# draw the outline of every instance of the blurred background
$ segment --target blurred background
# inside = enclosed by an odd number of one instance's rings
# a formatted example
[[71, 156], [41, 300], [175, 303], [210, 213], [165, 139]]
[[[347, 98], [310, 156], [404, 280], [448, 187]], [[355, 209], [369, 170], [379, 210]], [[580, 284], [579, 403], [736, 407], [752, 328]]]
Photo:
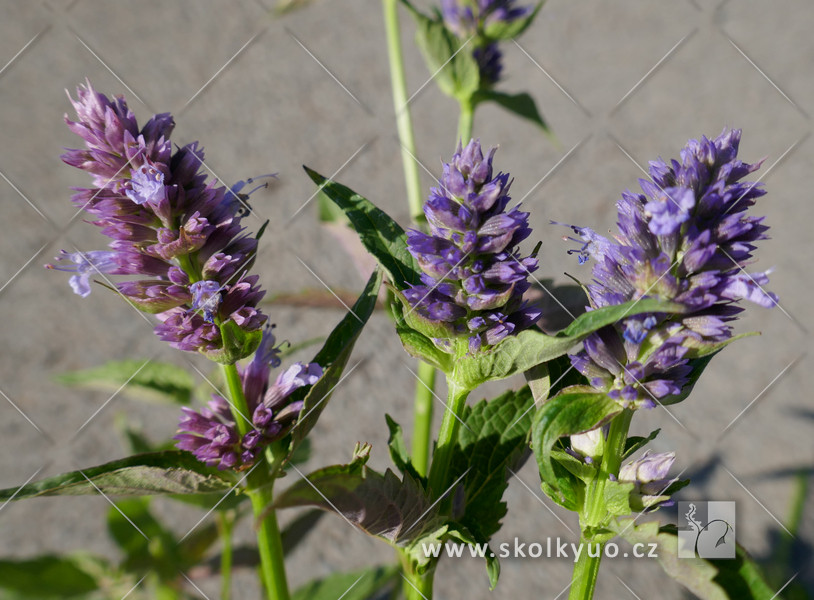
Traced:
[[[128, 455], [115, 425], [117, 414], [157, 442], [175, 433], [178, 407], [145, 403], [129, 395], [67, 389], [53, 379], [61, 373], [127, 357], [186, 365], [201, 385], [212, 369], [206, 362], [170, 349], [153, 335], [148, 320], [101, 286], [84, 300], [72, 294], [65, 275], [41, 269], [60, 249], [101, 250], [108, 241], [73, 211], [70, 187], [88, 183], [85, 174], [60, 162], [61, 150], [79, 143], [62, 122], [70, 107], [66, 94], [87, 78], [103, 94], [124, 94], [142, 124], [155, 112], [173, 112], [177, 125], [173, 138], [178, 145], [201, 140], [211, 172], [227, 184], [275, 171], [279, 179], [253, 196], [247, 226], [254, 231], [269, 220], [255, 269], [274, 303], [265, 307], [281, 338], [295, 343], [327, 333], [343, 314], [326, 289], [357, 294], [365, 281], [334, 237], [320, 230], [313, 185], [300, 168], [304, 163], [367, 196], [405, 226], [409, 222], [392, 101], [380, 3], [373, 0], [315, 0], [280, 15], [273, 0], [136, 2], [0, 0], [0, 223], [0, 349], [0, 488]], [[565, 254], [564, 231], [549, 220], [591, 226], [600, 232], [614, 227], [616, 199], [625, 188], [635, 188], [649, 159], [675, 157], [689, 137], [715, 136], [725, 127], [743, 128], [742, 160], [766, 160], [758, 174], [769, 192], [754, 210], [771, 228], [771, 239], [761, 244], [756, 270], [773, 269], [770, 287], [782, 300], [772, 311], [749, 305], [738, 331], [761, 330], [762, 336], [740, 341], [717, 356], [689, 400], [666, 411], [660, 408], [636, 416], [633, 434], [663, 429], [653, 448], [677, 451], [676, 467], [694, 480], [678, 499], [737, 501], [737, 539], [760, 560], [791, 552], [772, 583], [778, 590], [790, 577], [813, 592], [814, 495], [804, 493], [814, 465], [811, 335], [812, 306], [811, 175], [814, 164], [811, 115], [814, 111], [814, 5], [804, 0], [756, 1], [628, 0], [613, 2], [548, 0], [532, 27], [515, 43], [505, 43], [504, 92], [530, 92], [557, 139], [555, 144], [538, 129], [490, 105], [478, 108], [474, 131], [485, 146], [500, 145], [494, 166], [513, 175], [513, 198], [522, 200], [535, 229], [528, 248], [542, 240], [538, 275], [557, 297], [573, 276], [587, 281], [591, 270]], [[342, 383], [312, 434], [312, 456], [301, 470], [347, 461], [357, 440], [373, 443], [372, 467], [387, 467], [385, 412], [410, 431], [415, 368], [380, 312], [363, 333], [350, 363], [357, 366]], [[107, 501], [101, 497], [38, 499], [0, 506], [0, 554], [5, 558], [84, 550], [115, 558], [118, 551], [106, 532]], [[436, 580], [437, 598], [557, 598], [569, 581], [572, 564], [566, 559], [503, 559], [500, 583], [491, 595], [481, 560], [442, 560]], [[456, 146], [457, 106], [434, 85], [413, 40], [414, 24], [402, 11], [403, 48], [424, 187], [427, 191]], [[288, 559], [291, 583], [391, 559], [387, 546], [350, 529], [343, 519], [328, 516]], [[576, 519], [543, 496], [535, 466], [528, 462], [506, 492], [509, 514], [494, 541], [575, 539]], [[654, 560], [603, 560], [596, 598], [690, 597]], [[155, 510], [183, 534], [205, 513], [158, 499]], [[235, 572], [235, 597], [257, 598], [256, 577], [248, 568]], [[218, 597], [218, 579], [190, 572], [190, 577], [208, 597]], [[244, 521], [235, 533], [239, 543], [252, 543], [251, 525]], [[801, 525], [792, 536], [794, 505], [803, 502]], [[304, 292], [310, 307], [284, 297]], [[307, 359], [315, 350], [310, 347], [290, 359]], [[675, 522], [675, 508], [658, 514]]]

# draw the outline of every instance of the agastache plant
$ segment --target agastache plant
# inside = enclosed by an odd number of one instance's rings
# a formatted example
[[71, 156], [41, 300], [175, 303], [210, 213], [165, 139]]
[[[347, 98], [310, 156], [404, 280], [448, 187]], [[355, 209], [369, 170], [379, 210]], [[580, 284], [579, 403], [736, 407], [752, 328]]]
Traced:
[[[588, 384], [565, 387], [538, 412], [533, 438], [545, 491], [558, 502], [579, 513], [583, 542], [603, 545], [614, 532], [624, 535], [633, 525], [614, 525], [633, 511], [654, 510], [672, 503], [671, 494], [688, 482], [668, 477], [675, 453], [647, 453], [622, 467], [621, 460], [630, 454], [627, 436], [634, 410], [683, 401], [713, 355], [734, 340], [731, 323], [743, 309], [738, 302], [745, 299], [764, 307], [776, 306], [778, 297], [762, 288], [768, 281], [768, 272], [747, 273], [745, 268], [752, 260], [756, 242], [767, 238], [764, 220], [746, 213], [765, 192], [759, 183], [743, 180], [760, 167], [737, 159], [741, 130], [725, 131], [715, 139], [689, 140], [678, 160], [650, 162], [650, 180], [640, 180], [642, 193], [624, 192], [617, 204], [618, 232], [611, 240], [586, 227], [572, 227], [582, 246], [572, 251], [583, 265], [593, 259], [592, 281], [585, 286], [590, 304], [588, 312], [656, 298], [672, 305], [669, 310], [627, 315], [584, 338], [583, 351], [569, 356], [571, 365], [584, 376]], [[576, 565], [569, 598], [586, 600], [592, 597], [601, 554], [582, 556]], [[576, 434], [557, 443], [548, 418], [567, 405], [573, 410], [573, 422], [557, 431], [557, 435]], [[552, 464], [558, 462], [573, 475], [558, 479], [551, 474]], [[632, 446], [633, 450], [653, 438], [655, 434]], [[613, 497], [627, 497], [627, 502], [608, 501]]]
[[[262, 578], [268, 598], [289, 599], [280, 533], [272, 503], [272, 487], [319, 416], [373, 307], [382, 277], [374, 272], [359, 300], [331, 334], [312, 363], [296, 362], [272, 380], [271, 370], [281, 365], [281, 350], [257, 305], [263, 296], [257, 276], [249, 274], [257, 253], [257, 238], [248, 234], [241, 223], [248, 195], [239, 192], [251, 179], [227, 189], [202, 173], [203, 152], [196, 142], [172, 151], [170, 136], [175, 123], [169, 114], [154, 115], [141, 129], [123, 98], [110, 99], [88, 85], [79, 87], [74, 105], [78, 120], [65, 119], [70, 129], [84, 140], [85, 148], [66, 151], [62, 160], [93, 175], [93, 187], [76, 189], [73, 204], [91, 215], [104, 234], [112, 239], [109, 251], [61, 252], [58, 264], [46, 267], [73, 273], [69, 282], [75, 293], [86, 298], [91, 294], [90, 278], [96, 275], [136, 308], [157, 316], [156, 335], [177, 349], [197, 352], [221, 364], [226, 393], [217, 388], [204, 409], [183, 408], [174, 444], [180, 451], [146, 454], [96, 467], [97, 477], [116, 470], [119, 484], [113, 493], [126, 489], [156, 493], [192, 494], [235, 491], [249, 496], [255, 516]], [[106, 275], [130, 275], [138, 278], [114, 284]], [[84, 477], [94, 490], [104, 492], [107, 483]], [[331, 387], [319, 386], [330, 369]], [[229, 595], [228, 573], [224, 573], [224, 597]], [[238, 366], [236, 361], [254, 355], [246, 366]], [[55, 490], [65, 483], [60, 475]]]

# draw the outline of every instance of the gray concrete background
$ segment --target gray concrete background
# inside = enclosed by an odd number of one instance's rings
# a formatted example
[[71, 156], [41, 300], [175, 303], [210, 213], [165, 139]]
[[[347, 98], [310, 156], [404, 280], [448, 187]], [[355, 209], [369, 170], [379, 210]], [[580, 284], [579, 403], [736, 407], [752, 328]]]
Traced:
[[[407, 217], [398, 144], [396, 140], [380, 4], [372, 0], [320, 0], [280, 19], [270, 16], [271, 1], [28, 2], [1, 0], [0, 34], [0, 221], [5, 226], [0, 239], [0, 349], [0, 487], [121, 457], [125, 453], [112, 424], [121, 413], [156, 439], [172, 435], [178, 418], [175, 408], [146, 405], [125, 395], [71, 391], [52, 382], [53, 375], [119, 358], [142, 357], [196, 365], [206, 374], [209, 365], [164, 346], [132, 308], [99, 287], [85, 301], [70, 293], [65, 275], [41, 270], [61, 248], [101, 249], [106, 241], [71, 210], [69, 186], [86, 184], [88, 178], [58, 161], [61, 148], [78, 144], [61, 120], [70, 107], [64, 93], [86, 78], [106, 94], [124, 93], [142, 123], [154, 112], [174, 112], [177, 144], [201, 140], [211, 169], [227, 183], [275, 170], [280, 180], [251, 199], [257, 215], [250, 227], [271, 219], [256, 269], [269, 293], [322, 288], [303, 262], [329, 286], [359, 291], [363, 282], [349, 258], [316, 225], [314, 202], [289, 220], [314, 192], [299, 165], [308, 165], [358, 190], [405, 224]], [[680, 498], [738, 501], [738, 539], [760, 558], [773, 553], [795, 489], [789, 470], [812, 467], [811, 338], [811, 170], [814, 165], [811, 115], [814, 111], [814, 6], [805, 0], [704, 2], [627, 0], [615, 2], [550, 0], [518, 45], [506, 43], [504, 91], [530, 91], [559, 139], [559, 147], [522, 122], [487, 105], [479, 110], [475, 131], [485, 145], [500, 144], [495, 166], [514, 175], [514, 197], [524, 199], [542, 246], [539, 275], [567, 285], [563, 270], [587, 280], [590, 272], [567, 257], [553, 220], [612, 228], [615, 199], [641, 175], [639, 167], [655, 156], [674, 157], [689, 137], [718, 134], [723, 127], [743, 127], [742, 159], [767, 158], [761, 175], [769, 192], [754, 212], [766, 215], [773, 239], [761, 244], [757, 269], [774, 268], [770, 288], [781, 296], [782, 309], [750, 308], [737, 328], [764, 332], [727, 349], [713, 363], [690, 400], [666, 412], [662, 408], [636, 416], [634, 432], [663, 428], [654, 448], [677, 450], [677, 467], [698, 477]], [[374, 467], [387, 466], [385, 411], [410, 429], [413, 368], [383, 316], [375, 316], [351, 359], [362, 363], [340, 387], [312, 436], [314, 454], [307, 468], [346, 460], [357, 440], [372, 442]], [[16, 556], [82, 550], [116, 556], [103, 524], [108, 502], [93, 497], [36, 500], [0, 508], [0, 554]], [[564, 560], [504, 560], [500, 586], [490, 595], [484, 568], [477, 560], [442, 561], [437, 578], [437, 598], [555, 598], [568, 583], [571, 565]], [[291, 583], [388, 559], [388, 548], [353, 531], [340, 518], [327, 518], [288, 561]], [[534, 465], [527, 464], [507, 492], [510, 513], [496, 541], [567, 536], [577, 521], [542, 495]], [[455, 147], [456, 105], [429, 83], [412, 102], [420, 160], [435, 175]], [[603, 562], [597, 598], [682, 598], [687, 594], [651, 560]], [[334, 309], [268, 307], [280, 335], [294, 341], [325, 333], [342, 314]], [[402, 15], [409, 93], [420, 89], [430, 76], [412, 43], [413, 25]], [[797, 548], [800, 565], [811, 563], [814, 503], [810, 497]], [[180, 532], [201, 518], [196, 512], [156, 502]], [[252, 573], [237, 575], [240, 597], [258, 597]], [[209, 597], [217, 597], [217, 581], [195, 580]], [[238, 538], [249, 541], [252, 532], [244, 526]], [[798, 575], [812, 587], [812, 572]], [[104, 406], [77, 436], [77, 429]], [[423, 172], [425, 190], [433, 179]]]

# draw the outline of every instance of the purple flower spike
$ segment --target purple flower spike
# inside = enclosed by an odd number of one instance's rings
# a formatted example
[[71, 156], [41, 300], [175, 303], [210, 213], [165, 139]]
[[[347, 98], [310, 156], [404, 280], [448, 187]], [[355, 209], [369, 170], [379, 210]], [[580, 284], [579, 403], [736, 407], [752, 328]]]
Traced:
[[[732, 303], [745, 299], [767, 308], [776, 305], [777, 297], [763, 288], [768, 282], [768, 272], [747, 274], [743, 269], [750, 263], [756, 242], [767, 238], [763, 219], [745, 213], [765, 192], [759, 184], [741, 180], [761, 165], [744, 163], [737, 159], [741, 130], [731, 130], [711, 139], [691, 140], [681, 152], [681, 160], [650, 162], [651, 181], [641, 180], [642, 195], [626, 191], [617, 203], [619, 232], [610, 240], [588, 228], [571, 227], [580, 239], [566, 238], [583, 244], [578, 250], [569, 250], [569, 254], [578, 254], [580, 264], [594, 257], [593, 282], [587, 286], [592, 308], [599, 308], [651, 296], [685, 306], [682, 316], [669, 318], [663, 314], [632, 316], [584, 340], [585, 351], [571, 357], [572, 364], [595, 386], [628, 407], [640, 406], [651, 407], [661, 398], [680, 394], [692, 370], [686, 357], [688, 350], [725, 341], [733, 336], [729, 324], [742, 309]], [[608, 346], [609, 340], [618, 348], [612, 357], [597, 351]]]
[[455, 336], [469, 336], [469, 349], [473, 352], [484, 346], [493, 346], [506, 337], [532, 325], [540, 316], [540, 312], [523, 303], [523, 294], [529, 288], [528, 277], [537, 267], [536, 258], [520, 256], [517, 245], [532, 233], [528, 225], [528, 215], [516, 206], [508, 210], [510, 181], [507, 173], [492, 174], [493, 148], [484, 158], [479, 141], [473, 139], [464, 149], [460, 145], [450, 163], [444, 165], [440, 187], [432, 189], [423, 209], [429, 224], [429, 235], [413, 229], [407, 233], [409, 251], [415, 256], [423, 272], [422, 283], [404, 291], [406, 299], [417, 313], [429, 320], [449, 324]]
[[[256, 307], [265, 292], [256, 287], [257, 278], [248, 274], [256, 254], [257, 240], [247, 235], [241, 224], [242, 206], [235, 200], [242, 183], [232, 192], [200, 173], [204, 156], [196, 141], [173, 152], [169, 137], [175, 124], [170, 114], [155, 115], [140, 130], [135, 117], [123, 98], [111, 100], [88, 85], [77, 88], [77, 99], [72, 101], [77, 114], [77, 121], [66, 120], [70, 129], [84, 140], [85, 149], [67, 150], [62, 160], [93, 175], [94, 188], [78, 189], [73, 199], [75, 205], [92, 215], [103, 234], [111, 238], [110, 251], [60, 257], [75, 263], [74, 267], [52, 267], [77, 273], [69, 281], [75, 292], [84, 297], [90, 293], [88, 280], [93, 271], [147, 277], [118, 284], [118, 289], [138, 308], [158, 315], [157, 335], [178, 349], [203, 352], [216, 361], [233, 362], [247, 355], [267, 318]], [[231, 337], [250, 341], [235, 344], [235, 348], [226, 348], [219, 329], [231, 323], [240, 329]]]
[[291, 396], [297, 389], [314, 384], [322, 376], [323, 370], [318, 364], [296, 363], [280, 374], [273, 385], [269, 385], [270, 370], [279, 365], [278, 351], [274, 346], [275, 340], [269, 327], [264, 333], [262, 341], [251, 362], [240, 372], [248, 413], [245, 417], [251, 420], [252, 428], [241, 437], [227, 402], [222, 396], [214, 395], [207, 407], [198, 412], [187, 407], [183, 407], [178, 432], [174, 438], [179, 449], [190, 451], [201, 461], [222, 470], [228, 469], [243, 470], [251, 466], [266, 446], [286, 435], [295, 425], [303, 406], [302, 400], [292, 400]]

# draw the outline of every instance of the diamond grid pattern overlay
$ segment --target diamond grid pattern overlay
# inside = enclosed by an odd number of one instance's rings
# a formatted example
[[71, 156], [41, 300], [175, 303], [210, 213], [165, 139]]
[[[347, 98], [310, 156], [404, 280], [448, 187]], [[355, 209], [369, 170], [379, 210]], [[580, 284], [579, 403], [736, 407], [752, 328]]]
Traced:
[[[0, 128], [7, 142], [0, 150], [0, 218], [7, 228], [0, 240], [0, 305], [6, 314], [0, 334], [4, 360], [0, 364], [0, 486], [9, 486], [124, 455], [112, 426], [116, 413], [125, 412], [158, 439], [175, 430], [176, 410], [133, 402], [123, 393], [86, 394], [59, 387], [50, 377], [65, 370], [95, 366], [114, 357], [168, 360], [190, 365], [205, 386], [210, 365], [165, 349], [134, 309], [101, 288], [84, 301], [71, 294], [64, 277], [40, 269], [60, 248], [93, 250], [106, 243], [71, 207], [69, 187], [85, 180], [57, 160], [61, 148], [76, 143], [59, 118], [71, 108], [62, 92], [88, 78], [105, 93], [124, 93], [141, 120], [153, 112], [172, 111], [177, 117], [176, 143], [200, 139], [207, 149], [206, 168], [228, 184], [273, 171], [280, 178], [251, 198], [251, 228], [271, 219], [255, 267], [270, 295], [293, 290], [362, 288], [354, 266], [332, 237], [316, 233], [313, 187], [299, 169], [303, 162], [365, 194], [403, 223], [407, 218], [379, 8], [377, 4], [316, 2], [284, 18], [272, 18], [267, 1], [141, 3], [138, 8], [95, 0], [69, 2], [0, 3], [5, 15], [0, 38]], [[697, 497], [739, 501], [739, 540], [760, 557], [771, 552], [770, 540], [787, 535], [784, 515], [793, 491], [790, 469], [811, 467], [810, 352], [808, 282], [814, 251], [808, 241], [808, 183], [814, 159], [810, 116], [814, 110], [814, 84], [804, 75], [814, 56], [809, 30], [814, 11], [804, 0], [785, 0], [776, 9], [753, 2], [619, 2], [605, 10], [564, 0], [549, 0], [532, 30], [514, 44], [506, 44], [506, 91], [530, 91], [557, 136], [557, 146], [513, 118], [485, 105], [478, 113], [475, 130], [485, 145], [501, 143], [497, 165], [515, 176], [514, 197], [523, 200], [543, 249], [537, 277], [567, 314], [563, 270], [585, 279], [588, 272], [567, 260], [552, 220], [613, 227], [613, 202], [623, 188], [633, 187], [649, 157], [674, 155], [686, 139], [730, 126], [744, 127], [743, 157], [749, 161], [768, 156], [761, 175], [770, 193], [756, 211], [767, 216], [774, 239], [762, 244], [760, 268], [775, 266], [771, 287], [782, 299], [775, 311], [749, 310], [740, 328], [764, 332], [720, 354], [687, 403], [637, 416], [636, 432], [663, 427], [656, 449], [674, 449]], [[347, 456], [357, 438], [374, 443], [372, 467], [386, 467], [384, 412], [409, 425], [414, 375], [384, 317], [373, 319], [359, 343], [355, 360], [313, 435], [314, 455], [302, 470]], [[20, 556], [80, 549], [111, 553], [101, 516], [116, 499], [47, 499], [0, 506], [0, 537]], [[405, 58], [423, 182], [427, 188], [454, 147], [455, 106], [431, 84], [418, 52], [409, 44], [413, 26], [403, 17]], [[334, 518], [321, 521], [319, 547], [305, 545], [288, 558], [292, 584], [335, 570], [361, 567], [381, 559], [381, 546]], [[570, 540], [574, 520], [540, 493], [534, 464], [519, 470], [506, 496], [511, 510], [495, 542], [559, 535]], [[608, 560], [596, 596], [682, 598], [682, 591], [653, 565]], [[497, 596], [564, 597], [570, 563], [505, 560]], [[294, 342], [323, 334], [340, 316], [339, 310], [269, 306], [279, 333]], [[438, 598], [485, 597], [486, 579], [480, 560], [442, 561], [436, 585]], [[156, 503], [181, 536], [192, 534], [204, 515], [183, 514], [169, 503]], [[218, 585], [195, 573], [182, 573], [192, 595], [217, 598]], [[235, 591], [251, 598], [256, 583], [251, 573], [236, 578]], [[252, 540], [249, 529], [237, 532], [238, 542]], [[799, 537], [814, 538], [809, 519]], [[795, 574], [811, 586], [814, 573]]]

